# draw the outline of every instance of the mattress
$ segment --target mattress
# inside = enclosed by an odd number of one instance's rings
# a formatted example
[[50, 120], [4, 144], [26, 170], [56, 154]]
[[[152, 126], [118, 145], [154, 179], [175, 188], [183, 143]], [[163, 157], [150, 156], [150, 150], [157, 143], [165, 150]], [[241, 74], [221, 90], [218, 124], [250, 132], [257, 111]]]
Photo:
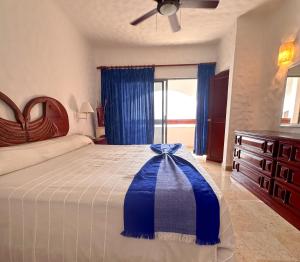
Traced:
[[202, 246], [174, 241], [127, 238], [120, 235], [123, 229], [123, 203], [126, 192], [134, 176], [148, 159], [155, 155], [147, 145], [129, 146], [117, 146], [89, 144], [34, 165], [0, 176], [0, 261], [57, 261], [61, 262], [106, 261], [138, 262], [185, 261], [196, 262], [233, 261], [234, 238], [228, 209], [220, 191], [216, 186], [207, 172], [200, 166], [196, 162], [192, 155], [184, 149], [180, 149], [176, 154], [186, 159], [196, 166], [215, 192], [219, 200], [221, 220], [220, 235], [221, 244], [210, 246]]

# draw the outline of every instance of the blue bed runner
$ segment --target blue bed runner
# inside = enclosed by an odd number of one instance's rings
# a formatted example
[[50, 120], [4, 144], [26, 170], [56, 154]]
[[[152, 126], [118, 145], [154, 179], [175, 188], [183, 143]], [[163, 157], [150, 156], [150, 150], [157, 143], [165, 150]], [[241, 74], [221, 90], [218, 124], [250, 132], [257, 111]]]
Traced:
[[203, 245], [214, 245], [219, 243], [220, 211], [218, 199], [213, 190], [196, 168], [189, 162], [178, 156], [174, 155], [177, 150], [181, 147], [181, 144], [157, 144], [151, 145], [151, 149], [158, 154], [150, 159], [140, 170], [135, 176], [126, 194], [124, 202], [124, 230], [121, 234], [127, 237], [154, 239], [174, 240]]

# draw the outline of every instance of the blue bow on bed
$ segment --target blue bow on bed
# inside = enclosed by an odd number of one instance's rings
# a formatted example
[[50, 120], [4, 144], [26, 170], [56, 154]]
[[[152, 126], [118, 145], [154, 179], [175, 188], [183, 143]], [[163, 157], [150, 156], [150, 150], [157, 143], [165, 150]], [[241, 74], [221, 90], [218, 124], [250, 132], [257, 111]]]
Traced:
[[154, 239], [175, 240], [203, 245], [213, 245], [219, 243], [220, 211], [218, 199], [213, 190], [203, 177], [193, 165], [181, 157], [174, 155], [177, 150], [181, 147], [181, 144], [174, 144], [170, 145], [164, 144], [151, 145], [151, 149], [158, 154], [150, 159], [135, 176], [126, 194], [124, 202], [124, 230], [121, 234], [127, 237]]

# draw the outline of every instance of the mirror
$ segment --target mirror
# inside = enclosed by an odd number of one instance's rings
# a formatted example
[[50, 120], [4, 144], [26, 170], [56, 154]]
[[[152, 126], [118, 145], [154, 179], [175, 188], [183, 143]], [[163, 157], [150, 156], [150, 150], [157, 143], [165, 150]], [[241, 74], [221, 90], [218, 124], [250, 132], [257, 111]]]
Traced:
[[287, 73], [284, 102], [282, 113], [281, 121], [281, 125], [286, 126], [292, 126], [296, 125], [300, 127], [300, 64], [290, 68]]

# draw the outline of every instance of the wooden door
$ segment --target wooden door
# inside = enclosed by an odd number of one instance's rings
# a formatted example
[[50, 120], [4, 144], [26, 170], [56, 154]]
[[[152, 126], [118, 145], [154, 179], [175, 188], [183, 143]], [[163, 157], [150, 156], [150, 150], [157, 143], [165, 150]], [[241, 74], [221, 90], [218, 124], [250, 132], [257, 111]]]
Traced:
[[218, 162], [222, 163], [223, 157], [224, 140], [226, 117], [227, 97], [228, 87], [229, 71], [224, 71], [215, 76], [211, 79], [209, 95], [209, 101], [208, 124], [208, 132], [207, 155], [207, 160]]

